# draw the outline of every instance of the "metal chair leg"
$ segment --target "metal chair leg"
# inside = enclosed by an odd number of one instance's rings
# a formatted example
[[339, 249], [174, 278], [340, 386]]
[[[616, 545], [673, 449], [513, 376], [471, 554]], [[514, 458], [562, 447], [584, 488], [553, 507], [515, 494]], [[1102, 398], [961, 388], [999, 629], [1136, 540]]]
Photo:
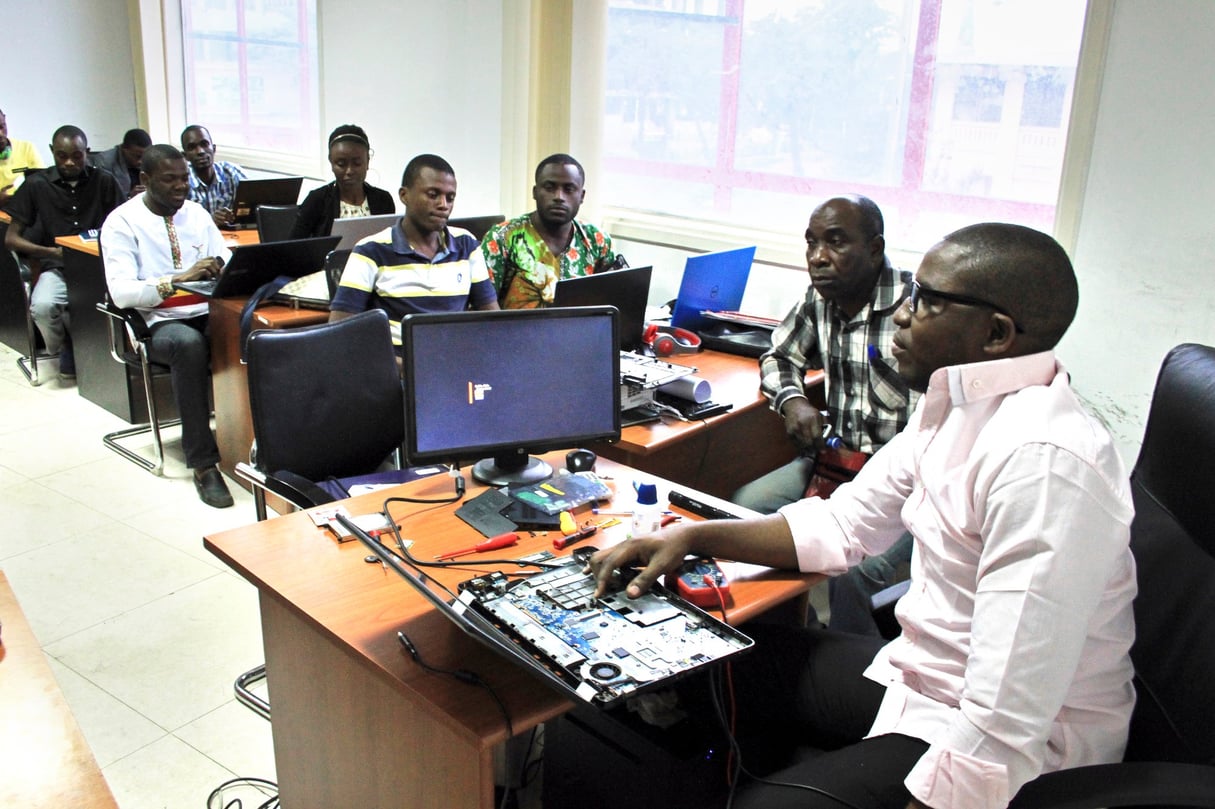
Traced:
[[266, 678], [266, 666], [262, 664], [242, 674], [235, 680], [234, 691], [236, 700], [268, 721], [271, 719], [269, 702], [250, 691], [249, 686], [255, 683], [262, 681]]

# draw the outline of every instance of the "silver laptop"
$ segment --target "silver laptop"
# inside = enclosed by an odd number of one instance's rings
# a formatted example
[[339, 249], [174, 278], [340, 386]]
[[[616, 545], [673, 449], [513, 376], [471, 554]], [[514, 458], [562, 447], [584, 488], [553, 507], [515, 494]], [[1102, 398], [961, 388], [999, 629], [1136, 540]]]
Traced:
[[343, 515], [338, 520], [462, 631], [528, 670], [570, 698], [604, 708], [630, 696], [666, 686], [677, 679], [704, 670], [754, 645], [750, 638], [658, 584], [642, 597], [631, 599], [623, 592], [626, 582], [620, 575], [609, 593], [597, 599], [592, 596], [595, 581], [578, 558], [552, 559], [542, 571], [522, 580], [495, 572], [463, 581], [455, 594], [382, 544]]
[[335, 249], [342, 250], [352, 249], [356, 243], [364, 238], [379, 232], [393, 225], [400, 219], [401, 214], [393, 214], [335, 219], [331, 231], [331, 235], [341, 237]]

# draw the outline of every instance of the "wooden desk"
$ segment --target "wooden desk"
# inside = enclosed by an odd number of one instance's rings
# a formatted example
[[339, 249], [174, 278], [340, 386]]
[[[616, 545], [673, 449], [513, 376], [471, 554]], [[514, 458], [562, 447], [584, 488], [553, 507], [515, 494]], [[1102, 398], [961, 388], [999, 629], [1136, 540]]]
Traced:
[[[212, 376], [217, 441], [221, 454], [220, 468], [247, 489], [249, 484], [233, 472], [237, 462], [249, 462], [250, 449], [254, 436], [249, 401], [247, 367], [240, 359], [240, 317], [245, 301], [241, 299], [211, 300], [209, 320]], [[326, 311], [293, 308], [279, 305], [265, 305], [258, 308], [254, 317], [254, 329], [277, 329], [294, 328], [326, 322], [330, 313]]]
[[85, 741], [33, 634], [4, 575], [0, 572], [0, 620], [3, 624], [0, 649], [0, 806], [58, 806], [82, 809], [118, 809], [116, 803], [90, 749]]
[[[56, 238], [56, 243], [64, 248], [64, 270], [71, 316], [71, 332], [77, 369], [77, 387], [80, 395], [132, 424], [148, 420], [142, 380], [137, 370], [120, 365], [109, 354], [108, 317], [96, 310], [96, 304], [105, 300], [107, 289], [98, 240], [86, 242], [77, 236]], [[162, 418], [171, 418], [176, 409], [166, 377], [163, 388], [157, 392]], [[257, 231], [233, 231], [224, 238], [229, 246], [257, 243]]]
[[[394, 634], [404, 629], [430, 667], [471, 669], [482, 676], [503, 701], [517, 735], [568, 710], [570, 703], [524, 670], [509, 663], [465, 635], [390, 570], [364, 562], [367, 551], [358, 541], [339, 545], [303, 511], [206, 537], [205, 547], [258, 587], [273, 719], [272, 726], [278, 780], [283, 806], [407, 806], [413, 809], [492, 809], [493, 803], [492, 749], [507, 738], [500, 710], [486, 692], [425, 671], [405, 655]], [[484, 539], [453, 515], [454, 505], [393, 504], [391, 511], [406, 538], [415, 539], [414, 554], [425, 558]], [[731, 622], [739, 622], [804, 593], [817, 577], [752, 568], [732, 584]], [[438, 475], [391, 490], [419, 497], [442, 497], [453, 492], [450, 478]], [[614, 477], [617, 491], [630, 491], [631, 470], [601, 459], [598, 471]], [[352, 515], [379, 510], [385, 494], [372, 494], [344, 501]], [[524, 534], [512, 557], [551, 547], [551, 537]], [[451, 586], [480, 572], [470, 568], [433, 570], [436, 578]], [[624, 525], [597, 534], [593, 543], [600, 548], [624, 538]], [[552, 453], [547, 459], [560, 466], [564, 453]], [[632, 499], [622, 494], [619, 506], [628, 507]], [[471, 483], [468, 498], [483, 490]]]
[[[593, 449], [600, 455], [641, 471], [671, 480], [726, 499], [740, 486], [782, 465], [795, 457], [796, 449], [785, 433], [782, 419], [770, 411], [767, 401], [759, 391], [758, 359], [712, 351], [704, 351], [697, 354], [671, 356], [669, 362], [698, 368], [697, 375], [710, 381], [713, 401], [734, 404], [729, 413], [696, 422], [680, 422], [672, 419], [624, 428], [619, 443], [594, 445]], [[806, 386], [821, 407], [821, 381], [824, 375], [819, 371], [807, 375]]]

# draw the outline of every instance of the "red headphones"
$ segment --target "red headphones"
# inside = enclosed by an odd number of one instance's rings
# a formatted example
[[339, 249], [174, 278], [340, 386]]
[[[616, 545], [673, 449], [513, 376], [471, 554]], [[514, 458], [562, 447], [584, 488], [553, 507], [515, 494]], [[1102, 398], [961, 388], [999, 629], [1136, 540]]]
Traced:
[[701, 349], [701, 340], [695, 333], [677, 327], [648, 324], [643, 335], [643, 340], [651, 349], [655, 356], [663, 357], [679, 354], [698, 353]]

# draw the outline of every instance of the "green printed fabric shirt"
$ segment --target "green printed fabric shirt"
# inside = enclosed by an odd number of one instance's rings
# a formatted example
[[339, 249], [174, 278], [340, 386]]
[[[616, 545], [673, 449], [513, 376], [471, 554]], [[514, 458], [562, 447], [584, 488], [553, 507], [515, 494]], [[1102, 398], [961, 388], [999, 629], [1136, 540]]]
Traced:
[[499, 305], [504, 309], [537, 308], [552, 304], [557, 280], [592, 274], [598, 262], [613, 256], [610, 237], [592, 226], [574, 221], [571, 243], [560, 256], [555, 256], [531, 222], [529, 213], [493, 227], [486, 235], [477, 254], [486, 265], [498, 294]]

